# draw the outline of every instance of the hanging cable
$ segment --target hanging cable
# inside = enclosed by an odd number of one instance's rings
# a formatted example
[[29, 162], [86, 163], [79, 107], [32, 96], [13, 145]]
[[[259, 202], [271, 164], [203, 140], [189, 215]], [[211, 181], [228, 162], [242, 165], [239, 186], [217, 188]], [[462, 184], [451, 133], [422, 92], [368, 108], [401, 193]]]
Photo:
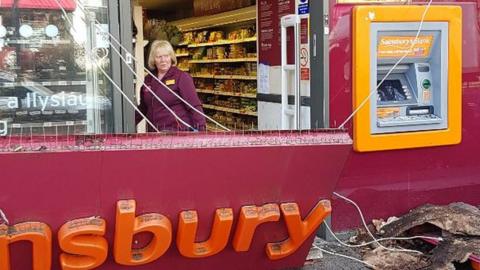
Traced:
[[[148, 119], [137, 107], [123, 91], [104, 70], [99, 66], [101, 65], [96, 65], [102, 72], [105, 76], [120, 93], [128, 102], [146, 121], [158, 134], [160, 132], [156, 126], [150, 121]], [[67, 21], [73, 31], [77, 34], [78, 34], [74, 25], [68, 16], [68, 15], [65, 10], [58, 1], [59, 0], [54, 0], [61, 9], [66, 21]], [[93, 60], [93, 56], [90, 54], [93, 52], [86, 52], [86, 55], [91, 59], [89, 60]], [[96, 62], [95, 60], [95, 64], [97, 64]]]
[[347, 123], [357, 114], [359, 110], [363, 108], [366, 103], [370, 100], [371, 96], [375, 93], [377, 93], [379, 88], [387, 78], [394, 70], [408, 55], [413, 49], [416, 43], [421, 32], [426, 15], [431, 5], [433, 0], [429, 0], [428, 4], [427, 4], [422, 16], [420, 23], [419, 28], [413, 41], [410, 47], [405, 53], [392, 67], [387, 73], [381, 81], [377, 84], [376, 88], [371, 91], [370, 93], [360, 104], [347, 118], [338, 128], [339, 129], [343, 129], [346, 124]]
[[441, 241], [444, 239], [440, 237], [425, 236], [421, 236], [401, 237], [397, 237], [379, 238], [375, 240], [368, 242], [360, 244], [349, 244], [339, 239], [330, 227], [326, 221], [323, 222], [330, 234], [334, 237], [337, 242], [346, 247], [354, 248], [363, 247], [370, 245], [377, 242], [378, 241], [383, 241], [398, 240], [402, 241], [403, 240], [426, 239], [429, 239], [437, 241]]
[[[229, 129], [202, 112], [193, 106], [187, 101], [165, 84], [147, 68], [143, 67], [144, 70], [172, 94], [190, 108], [212, 122], [216, 125], [222, 128], [227, 131], [231, 131]], [[133, 56], [133, 54], [128, 51], [109, 31], [108, 33], [109, 37], [122, 49], [127, 53]], [[93, 21], [89, 16], [84, 6], [77, 0], [77, 4], [80, 9], [84, 14], [86, 18]], [[108, 41], [111, 47], [119, 56], [122, 60], [126, 63], [126, 60], [121, 53], [117, 50], [112, 42]], [[127, 64], [126, 64], [129, 68], [134, 75], [138, 78], [138, 74]], [[98, 20], [94, 19], [97, 29], [102, 30], [99, 25]], [[136, 57], [132, 57], [136, 64], [138, 64]]]
[[[185, 126], [192, 130], [197, 130], [187, 123], [176, 114], [159, 96], [147, 85], [143, 84], [146, 88], [162, 105], [163, 106], [174, 116], [177, 121], [181, 123]], [[126, 59], [122, 56], [120, 52], [118, 52], [114, 46], [111, 45], [114, 45], [110, 43], [112, 49], [120, 56], [122, 60], [126, 63]], [[131, 65], [126, 64], [126, 65], [137, 78], [139, 77], [135, 72], [130, 66]], [[87, 14], [84, 10], [84, 14], [86, 15]], [[88, 21], [84, 20], [85, 24], [86, 23]], [[96, 27], [100, 27], [96, 24], [95, 23]]]
[[381, 244], [379, 241], [373, 234], [368, 227], [365, 219], [363, 213], [358, 205], [354, 201], [339, 194], [335, 192], [333, 192], [334, 195], [354, 205], [360, 215], [362, 223], [364, 227], [369, 235], [374, 241], [374, 243], [378, 244], [381, 248], [394, 252], [405, 252], [423, 254], [422, 252], [416, 250], [404, 249], [389, 248]]
[[93, 58], [93, 51], [90, 55], [90, 59], [102, 73], [122, 95], [128, 102], [145, 120], [157, 133], [160, 133], [160, 130], [142, 113], [133, 102], [124, 92], [113, 80], [102, 67], [98, 64], [99, 62], [94, 59]]
[[6, 216], [2, 209], [0, 209], [0, 224], [2, 224], [2, 223], [6, 225], [9, 225], [9, 221]]
[[[121, 89], [113, 80], [110, 76], [106, 75], [106, 72], [101, 68], [102, 72], [109, 80], [115, 87], [117, 89], [121, 92], [122, 96], [127, 99], [129, 104], [133, 106], [134, 108], [142, 117], [144, 119], [149, 123], [149, 125], [153, 127], [155, 131], [159, 132], [158, 128], [153, 125], [147, 118], [128, 97]], [[187, 127], [192, 130], [196, 130], [177, 115], [169, 106], [165, 104], [163, 100], [154, 93], [149, 86], [145, 85], [148, 90], [167, 110], [168, 111], [176, 118], [176, 120], [180, 122]], [[64, 15], [72, 28], [76, 32], [75, 28], [69, 18], [65, 10], [60, 4], [57, 0], [55, 0], [59, 6], [61, 8]], [[82, 18], [82, 19], [86, 25], [87, 21]], [[92, 51], [92, 55], [94, 50], [98, 48], [94, 48]], [[87, 16], [87, 15], [84, 11], [84, 15]], [[126, 65], [130, 68], [128, 64]], [[99, 26], [95, 24], [97, 27]], [[93, 59], [93, 57], [90, 58]]]
[[[165, 103], [148, 85], [144, 83], [143, 86], [154, 96], [156, 100], [160, 102], [176, 119], [178, 121], [192, 130], [195, 130], [192, 126], [187, 123], [182, 119], [166, 104]], [[115, 46], [110, 46], [122, 59], [125, 63], [126, 60], [121, 55], [114, 47]], [[138, 78], [140, 77], [135, 73], [135, 71], [129, 66], [131, 65], [126, 64], [126, 65], [134, 75]]]

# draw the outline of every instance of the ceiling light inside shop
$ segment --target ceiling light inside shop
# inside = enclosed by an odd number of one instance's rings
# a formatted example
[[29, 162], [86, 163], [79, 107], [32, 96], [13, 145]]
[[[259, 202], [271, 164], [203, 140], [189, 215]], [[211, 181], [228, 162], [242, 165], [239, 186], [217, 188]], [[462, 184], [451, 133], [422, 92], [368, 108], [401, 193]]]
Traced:
[[45, 33], [48, 37], [52, 37], [52, 38], [57, 36], [59, 32], [58, 28], [54, 25], [47, 25], [45, 28]]
[[27, 38], [31, 37], [33, 34], [33, 30], [31, 26], [26, 24], [25, 24], [21, 26], [20, 25], [19, 32], [22, 37]]

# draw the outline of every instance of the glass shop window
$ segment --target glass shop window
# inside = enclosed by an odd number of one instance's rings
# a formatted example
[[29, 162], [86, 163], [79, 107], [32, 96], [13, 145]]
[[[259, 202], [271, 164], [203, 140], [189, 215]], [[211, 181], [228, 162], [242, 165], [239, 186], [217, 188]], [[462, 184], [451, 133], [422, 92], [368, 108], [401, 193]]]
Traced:
[[[62, 135], [112, 132], [112, 92], [111, 85], [103, 72], [110, 75], [109, 45], [102, 38], [103, 33], [98, 28], [108, 31], [108, 8], [99, 1], [87, 1], [81, 6], [74, 0], [54, 1], [14, 0], [16, 1], [0, 1], [0, 121], [3, 127], [3, 133], [16, 135], [55, 134]], [[90, 17], [94, 17], [98, 22], [92, 23], [85, 20], [84, 12], [88, 12]], [[93, 48], [101, 48], [104, 55], [99, 57], [98, 53], [92, 54]], [[65, 11], [69, 20], [64, 16]], [[95, 3], [88, 6], [88, 2]]]

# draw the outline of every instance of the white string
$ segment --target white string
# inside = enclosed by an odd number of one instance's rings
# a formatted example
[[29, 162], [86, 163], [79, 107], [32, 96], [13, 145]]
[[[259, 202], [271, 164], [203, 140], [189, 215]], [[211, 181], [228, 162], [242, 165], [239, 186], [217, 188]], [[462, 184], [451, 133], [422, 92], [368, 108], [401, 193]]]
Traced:
[[[184, 125], [191, 129], [191, 130], [195, 130], [192, 126], [187, 123], [182, 119], [167, 105], [164, 102], [148, 85], [144, 84], [144, 85], [147, 89], [162, 105], [163, 106], [179, 121]], [[128, 67], [133, 71], [133, 69], [127, 64]], [[146, 116], [144, 119], [147, 120]], [[113, 48], [113, 46], [110, 47]], [[112, 83], [114, 82], [112, 81], [111, 81]], [[137, 107], [134, 105], [133, 105], [133, 106]]]
[[[147, 118], [137, 107], [123, 91], [111, 78], [110, 75], [109, 77], [95, 60], [94, 62], [95, 65], [100, 68], [100, 69], [107, 78], [114, 86], [114, 88], [118, 90], [120, 93], [128, 102], [146, 121], [157, 133], [161, 132], [154, 126], [152, 122], [150, 122]], [[60, 4], [58, 0], [54, 0], [61, 9], [64, 16], [66, 20], [69, 24], [72, 29], [75, 33], [75, 34], [79, 34], [78, 33], [74, 25], [69, 18], [68, 15], [65, 10]], [[91, 61], [92, 59], [91, 52], [86, 52], [86, 55], [88, 55]]]
[[429, 0], [429, 1], [423, 13], [420, 23], [419, 28], [416, 34], [415, 38], [412, 43], [411, 46], [405, 53], [395, 64], [387, 73], [381, 81], [377, 85], [376, 89], [373, 89], [370, 93], [360, 104], [347, 118], [338, 128], [339, 129], [343, 129], [346, 124], [347, 123], [357, 114], [359, 110], [363, 108], [363, 107], [370, 99], [373, 94], [377, 92], [379, 88], [387, 78], [394, 70], [408, 55], [413, 49], [416, 44], [416, 43], [421, 32], [426, 15], [431, 5], [433, 0]]
[[360, 244], [349, 244], [339, 239], [330, 227], [326, 221], [323, 222], [329, 232], [335, 239], [338, 242], [342, 245], [347, 247], [354, 248], [362, 247], [370, 245], [373, 243], [376, 243], [376, 241], [380, 241], [399, 240], [405, 240], [424, 239], [429, 239], [437, 241], [441, 241], [444, 239], [440, 237], [422, 236], [401, 237], [395, 237], [381, 238], [368, 242]]
[[354, 257], [342, 254], [341, 254], [331, 251], [326, 250], [319, 247], [315, 244], [313, 244], [313, 247], [321, 251], [322, 252], [335, 256], [337, 256], [349, 259], [363, 264], [373, 269], [376, 269], [374, 268], [376, 267], [369, 263]]
[[[179, 121], [184, 125], [191, 129], [192, 130], [194, 130], [194, 128], [187, 123], [182, 119], [167, 105], [164, 102], [147, 84], [143, 83], [143, 87], [144, 85], [146, 88], [155, 98], [156, 99]], [[126, 62], [126, 58], [125, 60], [122, 55], [113, 47], [115, 46], [110, 46], [121, 58], [124, 62]], [[138, 78], [139, 78], [138, 74], [132, 69], [130, 65], [126, 64], [126, 65], [134, 75]], [[112, 45], [114, 44], [109, 44]]]
[[[105, 71], [103, 68], [101, 68], [97, 61], [93, 59], [93, 56], [89, 55], [91, 60], [95, 62], [96, 65], [113, 85], [115, 89], [117, 89], [128, 102], [142, 117], [156, 132], [160, 132], [156, 126], [143, 114], [124, 92], [113, 80]], [[149, 90], [167, 110], [179, 121], [190, 129], [195, 130], [189, 124], [185, 122], [172, 111], [150, 88]], [[65, 18], [68, 22], [75, 33], [78, 34], [73, 24], [69, 18], [65, 10], [57, 0], [55, 1], [62, 11]], [[98, 48], [93, 48], [91, 54], [97, 49]], [[87, 22], [83, 18], [82, 19], [86, 24]], [[83, 14], [86, 16], [88, 15], [85, 13]]]
[[91, 60], [107, 79], [111, 82], [115, 89], [117, 89], [128, 102], [145, 120], [157, 133], [160, 133], [160, 130], [142, 113], [128, 96], [122, 90], [113, 80], [99, 64], [98, 65], [99, 62], [95, 60], [91, 54], [86, 54], [89, 55]]
[[[147, 89], [171, 114], [179, 121], [184, 125], [191, 129], [191, 130], [195, 130], [195, 129], [178, 116], [169, 106], [165, 104], [163, 100], [146, 84], [143, 84]], [[126, 59], [124, 59], [122, 55], [118, 52], [114, 46], [111, 45], [114, 45], [110, 43], [112, 49], [120, 56], [122, 60], [126, 63]], [[135, 72], [130, 66], [131, 65], [126, 64], [126, 65], [137, 78], [139, 77]], [[88, 21], [84, 20], [85, 24], [86, 23]], [[84, 12], [85, 16], [86, 14], [88, 13]], [[96, 27], [99, 27], [97, 24]], [[144, 119], [146, 120], [145, 116]], [[100, 28], [98, 29], [101, 30]]]
[[[227, 131], [231, 131], [229, 129], [202, 112], [193, 106], [178, 94], [165, 84], [147, 68], [143, 67], [144, 70], [171, 93], [186, 105], [196, 112], [203, 116], [218, 126], [222, 128]], [[110, 32], [106, 32], [112, 40], [116, 42], [118, 46], [126, 52], [132, 55], [132, 59], [138, 64], [137, 58], [125, 48]], [[115, 47], [113, 43], [109, 40], [108, 42], [110, 46], [119, 56], [122, 60], [126, 63], [126, 59], [122, 55]], [[92, 20], [86, 11], [84, 6], [78, 0], [77, 3], [78, 6], [89, 20]], [[138, 78], [138, 74], [127, 64], [126, 64], [133, 74]], [[104, 31], [100, 28], [98, 20], [94, 19], [95, 25], [98, 29]], [[148, 85], [142, 84], [146, 86]]]
[[335, 192], [333, 192], [333, 194], [342, 199], [354, 205], [359, 213], [361, 218], [362, 223], [370, 237], [374, 240], [374, 242], [384, 249], [387, 250], [394, 252], [407, 252], [412, 253], [423, 254], [422, 252], [415, 250], [405, 249], [389, 248], [381, 244], [378, 240], [373, 234], [368, 227], [365, 220], [363, 213], [358, 205], [353, 201]]
[[0, 217], [4, 224], [9, 225], [9, 221], [6, 216], [2, 209], [0, 209]]

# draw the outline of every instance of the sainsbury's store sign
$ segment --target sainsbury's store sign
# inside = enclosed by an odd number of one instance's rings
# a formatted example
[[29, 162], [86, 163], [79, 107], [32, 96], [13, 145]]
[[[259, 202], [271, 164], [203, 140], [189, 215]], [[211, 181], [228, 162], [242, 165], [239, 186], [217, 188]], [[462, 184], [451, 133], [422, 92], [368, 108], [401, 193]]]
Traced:
[[[179, 212], [177, 234], [175, 238], [177, 248], [180, 254], [187, 258], [205, 258], [219, 253], [227, 246], [230, 236], [233, 232], [232, 246], [236, 252], [245, 252], [249, 250], [256, 229], [260, 224], [270, 222], [279, 222], [282, 216], [289, 234], [288, 239], [280, 242], [266, 243], [266, 254], [271, 261], [291, 256], [318, 227], [331, 210], [330, 201], [324, 200], [318, 203], [304, 220], [301, 216], [297, 203], [267, 204], [260, 206], [245, 206], [240, 209], [237, 225], [234, 231], [232, 229], [234, 218], [232, 208], [226, 208], [216, 209], [209, 239], [203, 242], [195, 242], [197, 229], [199, 221], [196, 210], [185, 211]], [[174, 237], [172, 233], [172, 222], [165, 216], [158, 213], [152, 213], [136, 216], [135, 211], [137, 203], [133, 200], [122, 200], [117, 202], [113, 248], [113, 258], [118, 265], [137, 266], [151, 263], [162, 257], [170, 247]], [[100, 217], [78, 219], [66, 222], [59, 230], [57, 234], [57, 239], [60, 250], [60, 263], [62, 269], [94, 269], [105, 263], [108, 254], [109, 244], [104, 236], [106, 232], [106, 221]], [[50, 270], [52, 259], [52, 244], [53, 238], [51, 229], [47, 224], [40, 222], [24, 222], [12, 226], [0, 225], [0, 270], [10, 270], [10, 261], [9, 246], [14, 243], [22, 241], [28, 241], [32, 243], [33, 263], [33, 270]], [[152, 239], [148, 245], [140, 249], [131, 248], [134, 235], [146, 232], [151, 233]]]

